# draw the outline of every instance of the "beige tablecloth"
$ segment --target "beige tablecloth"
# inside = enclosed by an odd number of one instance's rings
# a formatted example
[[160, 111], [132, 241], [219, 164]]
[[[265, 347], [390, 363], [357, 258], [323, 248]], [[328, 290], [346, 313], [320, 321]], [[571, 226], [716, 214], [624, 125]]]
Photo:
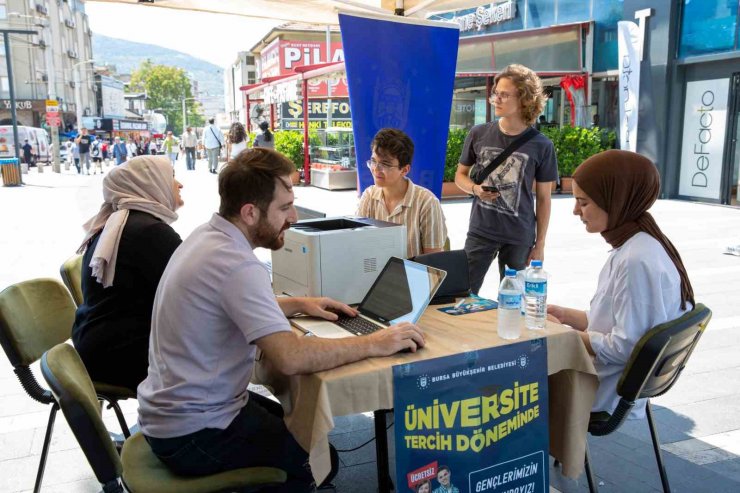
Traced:
[[498, 346], [544, 336], [547, 340], [548, 358], [550, 454], [561, 462], [563, 473], [570, 477], [577, 477], [583, 469], [588, 421], [598, 382], [592, 360], [579, 337], [572, 329], [549, 322], [544, 331], [529, 331], [523, 328], [521, 338], [515, 341], [502, 340], [496, 334], [497, 310], [458, 316], [447, 315], [430, 306], [418, 324], [425, 330], [426, 347], [416, 353], [400, 353], [389, 357], [369, 359], [315, 374], [286, 377], [271, 370], [269, 362], [263, 361], [256, 366], [254, 380], [271, 388], [285, 409], [287, 426], [301, 446], [309, 452], [309, 460], [317, 483], [323, 480], [330, 470], [328, 433], [334, 428], [333, 417], [393, 408], [393, 383], [392, 366], [399, 364], [440, 357], [467, 351]]

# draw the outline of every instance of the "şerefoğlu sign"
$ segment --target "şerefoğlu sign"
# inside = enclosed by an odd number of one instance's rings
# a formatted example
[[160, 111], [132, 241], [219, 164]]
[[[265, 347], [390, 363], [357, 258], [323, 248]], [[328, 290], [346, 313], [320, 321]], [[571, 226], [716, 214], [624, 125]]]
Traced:
[[[283, 103], [281, 106], [281, 128], [287, 130], [292, 130], [303, 129], [303, 108], [301, 100], [296, 100]], [[347, 127], [351, 128], [351, 114], [348, 98], [332, 98], [331, 103], [332, 126], [341, 127]], [[326, 120], [329, 109], [329, 102], [325, 99], [319, 99], [315, 100], [309, 100], [308, 108], [309, 124], [309, 128], [326, 128]]]
[[720, 200], [723, 155], [724, 151], [727, 114], [727, 104], [730, 80], [726, 79], [687, 82], [684, 113], [683, 138], [679, 187], [679, 194], [683, 196]]

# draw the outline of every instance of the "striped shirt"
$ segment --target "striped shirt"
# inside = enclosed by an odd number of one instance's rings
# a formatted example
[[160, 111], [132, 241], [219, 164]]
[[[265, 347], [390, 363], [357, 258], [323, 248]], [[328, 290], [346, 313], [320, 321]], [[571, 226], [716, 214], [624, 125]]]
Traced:
[[374, 185], [365, 190], [360, 200], [356, 215], [405, 225], [407, 229], [407, 257], [411, 258], [422, 253], [424, 249], [443, 249], [447, 236], [447, 232], [444, 215], [439, 200], [426, 188], [413, 184], [410, 179], [406, 178], [409, 186], [403, 199], [391, 213], [387, 211], [383, 195], [383, 189]]

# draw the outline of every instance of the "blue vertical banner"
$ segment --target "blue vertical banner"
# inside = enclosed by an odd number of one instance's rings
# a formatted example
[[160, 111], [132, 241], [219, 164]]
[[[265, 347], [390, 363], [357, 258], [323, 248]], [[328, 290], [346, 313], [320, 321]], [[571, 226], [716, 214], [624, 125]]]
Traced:
[[549, 455], [547, 352], [545, 338], [401, 365], [394, 366], [394, 403], [397, 492], [488, 493], [549, 493]]
[[414, 142], [415, 151], [409, 176], [413, 182], [429, 189], [439, 198], [441, 192], [458, 46], [459, 28], [457, 24], [408, 19], [401, 17], [360, 16], [352, 14], [340, 14], [339, 19], [343, 44], [358, 168], [360, 193], [373, 183], [372, 174], [365, 164], [371, 157], [371, 141], [378, 130], [385, 127], [398, 128], [407, 133]]

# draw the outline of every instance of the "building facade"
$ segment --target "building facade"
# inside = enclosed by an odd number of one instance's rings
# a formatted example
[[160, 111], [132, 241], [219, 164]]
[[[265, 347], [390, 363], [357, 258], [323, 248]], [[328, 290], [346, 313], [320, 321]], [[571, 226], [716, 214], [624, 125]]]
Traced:
[[248, 52], [239, 52], [234, 63], [224, 71], [224, 100], [226, 111], [230, 116], [231, 121], [238, 121], [242, 122], [246, 121], [246, 108], [244, 95], [239, 88], [246, 85], [254, 84], [257, 80], [257, 66], [254, 55]]
[[[35, 30], [38, 34], [30, 36], [22, 35], [12, 36], [11, 50], [17, 113], [19, 124], [40, 127], [45, 127], [45, 99], [59, 100], [63, 126], [66, 131], [77, 127], [76, 114], [79, 104], [82, 116], [94, 116], [97, 112], [95, 86], [92, 63], [92, 34], [82, 0], [0, 0], [0, 27]], [[9, 88], [4, 47], [0, 53], [0, 123], [10, 123]]]

